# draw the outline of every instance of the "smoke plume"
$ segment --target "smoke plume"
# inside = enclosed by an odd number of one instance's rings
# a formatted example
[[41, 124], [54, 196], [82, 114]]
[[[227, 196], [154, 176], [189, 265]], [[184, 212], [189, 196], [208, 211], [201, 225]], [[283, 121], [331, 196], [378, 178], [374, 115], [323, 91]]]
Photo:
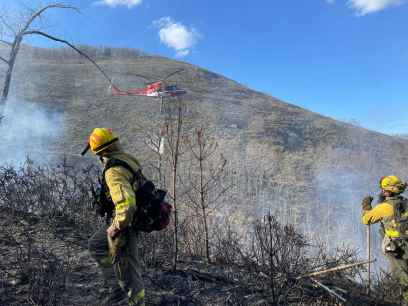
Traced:
[[47, 107], [37, 103], [28, 102], [14, 99], [10, 99], [5, 106], [4, 113], [4, 117], [1, 122], [0, 129], [0, 141], [2, 145], [0, 147], [1, 164], [9, 164], [17, 166], [25, 161], [28, 157], [36, 163], [43, 164], [52, 161], [56, 153], [53, 149], [53, 144], [62, 133], [62, 126], [63, 118], [62, 114], [51, 110]]

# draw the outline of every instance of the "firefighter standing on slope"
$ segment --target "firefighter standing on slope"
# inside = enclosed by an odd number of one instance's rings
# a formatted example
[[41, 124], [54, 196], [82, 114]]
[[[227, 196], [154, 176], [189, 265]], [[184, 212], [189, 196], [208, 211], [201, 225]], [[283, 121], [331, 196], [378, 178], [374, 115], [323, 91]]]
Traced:
[[112, 306], [120, 303], [127, 297], [129, 305], [136, 306], [144, 305], [144, 297], [145, 293], [141, 271], [141, 266], [138, 254], [138, 234], [130, 228], [135, 214], [137, 204], [133, 184], [133, 174], [125, 167], [117, 165], [108, 168], [107, 163], [111, 160], [118, 160], [124, 162], [135, 171], [141, 168], [139, 162], [132, 156], [124, 152], [119, 145], [119, 138], [110, 129], [102, 128], [95, 128], [89, 137], [89, 143], [83, 154], [89, 149], [98, 156], [105, 168], [104, 174], [105, 184], [114, 206], [114, 215], [112, 223], [99, 229], [89, 240], [89, 251], [102, 270], [107, 283], [110, 287], [108, 296], [104, 299], [104, 304]]
[[408, 303], [408, 200], [401, 195], [405, 190], [408, 184], [402, 182], [398, 177], [393, 175], [384, 177], [380, 180], [381, 195], [379, 204], [372, 208], [371, 203], [373, 199], [370, 195], [362, 200], [362, 220], [363, 224], [368, 225], [380, 222], [382, 223], [384, 234], [382, 245], [382, 251], [387, 257], [390, 263], [392, 276], [399, 282], [403, 290], [403, 297], [406, 303]]

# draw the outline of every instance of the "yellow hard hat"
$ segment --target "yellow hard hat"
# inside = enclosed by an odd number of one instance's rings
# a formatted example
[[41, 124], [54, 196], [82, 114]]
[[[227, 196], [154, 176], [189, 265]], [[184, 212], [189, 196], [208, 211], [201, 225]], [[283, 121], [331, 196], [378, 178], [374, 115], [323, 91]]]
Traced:
[[383, 190], [391, 192], [397, 194], [404, 192], [407, 186], [407, 184], [402, 182], [397, 176], [393, 175], [389, 176], [386, 176], [380, 179], [380, 186]]
[[110, 146], [114, 143], [119, 140], [119, 137], [111, 130], [113, 129], [103, 128], [95, 128], [89, 137], [89, 140], [87, 146], [81, 154], [82, 155], [86, 154], [86, 152], [90, 149], [95, 154], [97, 154], [101, 152]]

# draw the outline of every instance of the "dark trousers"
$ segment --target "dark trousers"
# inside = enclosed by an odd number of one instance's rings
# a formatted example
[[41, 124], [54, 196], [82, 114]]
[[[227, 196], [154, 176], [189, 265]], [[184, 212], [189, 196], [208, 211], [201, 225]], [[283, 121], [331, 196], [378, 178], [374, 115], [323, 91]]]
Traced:
[[123, 245], [120, 249], [120, 251], [114, 258], [110, 255], [108, 238], [106, 232], [107, 227], [105, 226], [98, 229], [89, 240], [89, 250], [92, 256], [96, 261], [101, 269], [107, 283], [111, 288], [119, 285], [128, 298], [130, 306], [140, 306], [144, 305], [144, 286], [142, 276], [142, 268], [138, 254], [138, 236], [136, 232], [130, 230], [120, 235], [117, 239], [123, 239]]
[[390, 242], [394, 245], [395, 251], [389, 252], [385, 252], [386, 256], [390, 263], [392, 277], [399, 282], [402, 289], [402, 293], [404, 301], [408, 304], [408, 242], [404, 240], [394, 239]]

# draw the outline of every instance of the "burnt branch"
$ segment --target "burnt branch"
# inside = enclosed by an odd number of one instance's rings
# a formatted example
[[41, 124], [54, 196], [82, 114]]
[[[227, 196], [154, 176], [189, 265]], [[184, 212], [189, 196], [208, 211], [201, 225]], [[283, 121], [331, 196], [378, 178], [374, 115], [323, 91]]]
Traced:
[[[33, 22], [37, 19], [41, 19], [43, 13], [50, 9], [70, 9], [78, 11], [75, 7], [66, 5], [59, 3], [55, 3], [45, 6], [37, 11], [31, 10], [26, 8], [27, 11], [31, 11], [31, 15], [28, 18], [22, 17], [23, 20], [26, 19], [26, 21], [23, 21], [18, 24], [18, 30], [15, 30], [4, 16], [0, 15], [0, 21], [5, 28], [9, 30], [13, 38], [13, 42], [7, 42], [2, 39], [2, 43], [7, 45], [11, 47], [11, 48], [8, 60], [4, 59], [3, 62], [7, 63], [8, 67], [5, 76], [4, 83], [0, 100], [0, 104], [4, 104], [8, 98], [12, 76], [14, 69], [15, 63], [20, 50], [21, 44], [25, 35], [30, 35], [35, 34], [47, 37], [47, 38], [65, 43], [75, 49], [73, 50], [79, 51], [73, 45], [68, 42], [54, 37], [50, 35], [40, 31], [34, 30], [29, 30]], [[81, 55], [82, 55], [89, 59], [89, 57], [84, 55], [81, 51]], [[0, 118], [2, 117], [2, 113], [0, 113]], [[98, 65], [98, 69], [102, 71]], [[103, 72], [104, 76], [106, 74]]]
[[112, 84], [112, 80], [111, 79], [106, 73], [92, 58], [69, 42], [69, 41], [62, 39], [56, 37], [41, 31], [34, 30], [32, 31], [28, 31], [24, 32], [24, 35], [39, 35], [58, 42], [65, 44], [74, 50], [79, 54], [84, 57], [92, 63], [103, 75], [109, 82], [111, 84]]
[[26, 32], [34, 21], [35, 19], [40, 18], [42, 14], [46, 11], [50, 9], [56, 8], [65, 9], [71, 9], [76, 11], [79, 12], [79, 11], [76, 7], [65, 5], [61, 3], [53, 3], [55, 4], [50, 4], [36, 11], [34, 11], [25, 24], [22, 29], [21, 32], [22, 35], [26, 34]]
[[11, 42], [1, 39], [0, 38], [0, 43], [4, 44], [11, 47], [13, 44]]
[[0, 56], [0, 60], [7, 64], [9, 64], [9, 61], [4, 58]]
[[17, 35], [17, 31], [8, 23], [4, 16], [0, 15], [0, 20], [1, 24], [3, 24], [13, 35]]

